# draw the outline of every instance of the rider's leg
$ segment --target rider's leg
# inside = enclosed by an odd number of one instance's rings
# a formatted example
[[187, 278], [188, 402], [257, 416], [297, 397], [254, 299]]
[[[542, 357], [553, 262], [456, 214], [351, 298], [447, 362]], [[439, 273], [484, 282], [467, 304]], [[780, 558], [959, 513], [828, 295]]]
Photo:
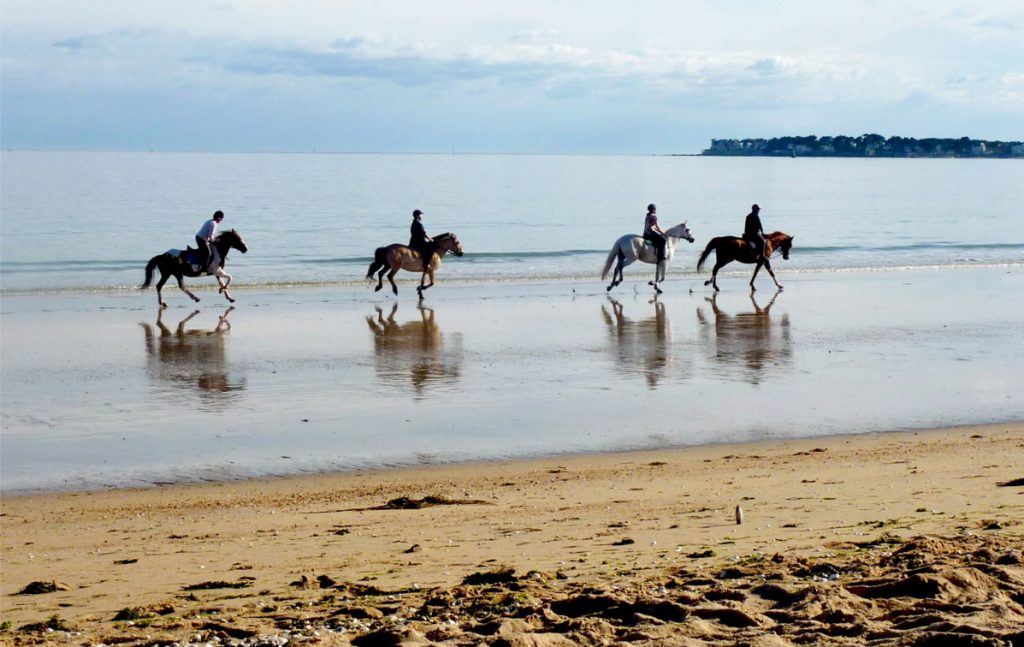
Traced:
[[436, 253], [436, 247], [432, 244], [429, 243], [425, 245], [423, 250], [421, 250], [421, 254], [424, 260], [424, 271], [429, 271], [431, 264]]
[[199, 265], [202, 270], [205, 270], [210, 258], [211, 253], [209, 243], [206, 239], [196, 236], [195, 238], [197, 245], [197, 249], [199, 257]]

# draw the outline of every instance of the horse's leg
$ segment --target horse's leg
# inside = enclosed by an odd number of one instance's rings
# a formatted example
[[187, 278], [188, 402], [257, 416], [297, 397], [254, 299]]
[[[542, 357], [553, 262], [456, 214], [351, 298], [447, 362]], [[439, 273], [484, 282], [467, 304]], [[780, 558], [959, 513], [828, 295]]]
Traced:
[[760, 261], [756, 264], [752, 278], [750, 282], [751, 292], [756, 291], [756, 286], [755, 288], [754, 282], [760, 269], [764, 263]]
[[182, 275], [176, 275], [176, 278], [179, 288], [189, 296], [193, 301], [198, 302], [200, 301], [199, 297], [198, 297], [186, 288], [184, 284]]
[[378, 281], [378, 285], [376, 286], [374, 291], [376, 292], [381, 290], [383, 286], [383, 278], [386, 272], [390, 269], [389, 265], [385, 264], [380, 270], [377, 275]]
[[706, 286], [709, 282], [717, 293], [720, 289], [717, 285], [717, 274], [719, 270], [725, 264], [719, 264], [716, 260], [716, 263], [713, 269], [711, 279], [705, 282]]
[[765, 259], [764, 264], [765, 268], [769, 273], [775, 284], [778, 290], [782, 290], [783, 288], [782, 284], [779, 283], [776, 277], [768, 259]]
[[[421, 280], [421, 284], [417, 289], [420, 299], [424, 298], [423, 297], [423, 292], [428, 289], [434, 285], [434, 272], [433, 267], [425, 272]], [[424, 286], [424, 282], [429, 278], [429, 283]]]
[[163, 308], [167, 308], [168, 304], [164, 301], [163, 302], [161, 291], [169, 276], [161, 271], [161, 277], [156, 286], [156, 291], [158, 299], [158, 304]]
[[[226, 298], [230, 303], [234, 303], [235, 299], [229, 294], [228, 287], [231, 283], [233, 277], [221, 268], [219, 268], [216, 273], [215, 276], [219, 286], [219, 292], [224, 294]], [[227, 281], [223, 282], [222, 277], [226, 277]]]
[[[625, 256], [621, 256], [618, 262], [616, 267], [615, 274], [613, 274], [613, 285], [617, 286], [623, 282], [624, 278], [624, 269], [627, 265]], [[614, 278], [617, 274], [617, 280]]]
[[397, 273], [399, 268], [396, 266], [389, 271], [387, 276], [388, 280], [392, 287], [393, 292], [396, 296], [398, 293], [397, 286], [394, 281], [394, 277]]
[[[223, 268], [219, 268], [215, 274], [215, 275], [220, 286], [220, 292], [225, 292], [230, 285], [232, 281], [232, 275], [228, 274]], [[227, 278], [226, 282], [222, 281], [222, 278]]]
[[610, 284], [607, 286], [606, 291], [609, 292], [621, 282], [622, 271], [624, 258], [620, 253], [617, 259], [615, 268], [613, 270]]
[[199, 303], [199, 298], [195, 295], [187, 288], [185, 288], [185, 284], [184, 280], [181, 276], [177, 276], [178, 282], [178, 289], [182, 292], [189, 296], [191, 299], [197, 303]]
[[654, 280], [648, 284], [654, 287], [656, 293], [660, 294], [663, 291], [658, 287], [658, 283], [664, 279], [663, 270], [663, 260], [656, 263]]

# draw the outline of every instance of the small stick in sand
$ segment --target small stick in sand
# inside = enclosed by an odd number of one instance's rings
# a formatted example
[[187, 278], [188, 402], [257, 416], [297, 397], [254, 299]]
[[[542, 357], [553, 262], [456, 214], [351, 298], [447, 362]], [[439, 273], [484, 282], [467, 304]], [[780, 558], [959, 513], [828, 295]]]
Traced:
[[735, 514], [736, 524], [738, 525], [742, 524], [743, 520], [743, 510], [738, 504], [735, 509]]

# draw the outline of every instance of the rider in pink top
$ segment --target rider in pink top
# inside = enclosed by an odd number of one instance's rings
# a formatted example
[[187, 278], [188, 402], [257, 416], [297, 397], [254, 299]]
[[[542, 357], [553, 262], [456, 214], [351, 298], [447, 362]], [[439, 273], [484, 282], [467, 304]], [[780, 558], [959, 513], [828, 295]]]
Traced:
[[647, 213], [645, 220], [643, 238], [650, 241], [657, 251], [657, 259], [659, 262], [664, 260], [664, 253], [666, 241], [666, 235], [664, 231], [658, 223], [656, 212], [656, 205], [649, 203]]

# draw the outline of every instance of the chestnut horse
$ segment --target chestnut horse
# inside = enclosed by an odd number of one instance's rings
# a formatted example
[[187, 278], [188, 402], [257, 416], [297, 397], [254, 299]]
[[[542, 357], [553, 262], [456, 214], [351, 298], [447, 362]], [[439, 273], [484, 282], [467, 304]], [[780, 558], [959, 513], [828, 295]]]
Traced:
[[425, 270], [420, 252], [398, 243], [375, 249], [373, 262], [369, 266], [366, 278], [371, 280], [377, 271], [378, 284], [374, 291], [382, 290], [383, 284], [383, 277], [386, 272], [394, 294], [399, 294], [393, 278], [400, 269], [422, 273], [421, 281], [416, 290], [421, 299], [424, 291], [434, 285], [434, 273], [440, 268], [443, 256], [447, 253], [452, 253], [457, 256], [463, 256], [462, 246], [455, 234], [446, 232], [432, 238], [438, 252], [433, 257], [429, 267]]
[[705, 262], [713, 249], [716, 254], [716, 262], [713, 269], [711, 278], [704, 283], [705, 286], [712, 285], [715, 291], [719, 291], [716, 280], [719, 269], [733, 261], [751, 264], [757, 263], [750, 284], [752, 291], [756, 290], [754, 283], [762, 264], [769, 273], [775, 283], [776, 287], [781, 290], [783, 286], [779, 283], [771, 267], [770, 258], [774, 249], [779, 249], [782, 253], [783, 259], [788, 259], [792, 245], [793, 237], [782, 232], [776, 231], [765, 236], [765, 249], [764, 258], [759, 260], [755, 252], [746, 241], [741, 238], [732, 236], [725, 236], [713, 238], [708, 244], [699, 258], [696, 271], [700, 272]]

